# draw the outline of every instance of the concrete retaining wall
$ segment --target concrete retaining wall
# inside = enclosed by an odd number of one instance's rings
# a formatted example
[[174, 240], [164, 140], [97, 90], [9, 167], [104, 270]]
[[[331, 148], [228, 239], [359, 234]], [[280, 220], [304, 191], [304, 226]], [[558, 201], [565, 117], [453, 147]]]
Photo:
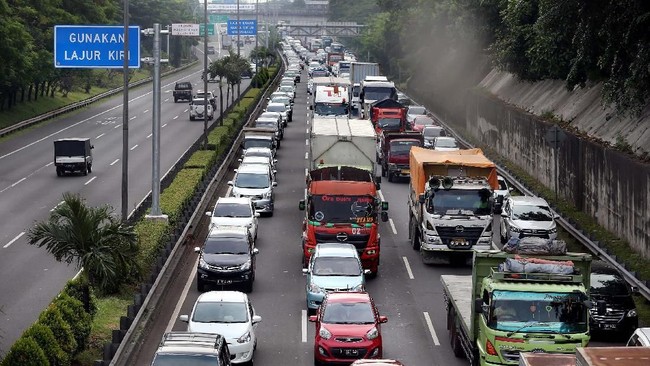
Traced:
[[624, 154], [579, 137], [566, 130], [567, 139], [557, 153], [544, 142], [545, 132], [551, 125], [538, 117], [480, 90], [473, 90], [467, 96], [465, 122], [457, 120], [474, 138], [491, 147], [501, 155], [521, 167], [546, 186], [553, 189], [555, 172], [554, 157], [558, 153], [559, 194], [571, 202], [579, 209], [594, 217], [603, 227], [629, 242], [632, 248], [646, 258], [650, 258], [650, 164], [644, 164]]

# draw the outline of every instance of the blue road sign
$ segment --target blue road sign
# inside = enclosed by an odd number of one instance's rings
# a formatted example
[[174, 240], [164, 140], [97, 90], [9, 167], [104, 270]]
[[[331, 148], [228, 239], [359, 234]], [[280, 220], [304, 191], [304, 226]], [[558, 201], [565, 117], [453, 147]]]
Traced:
[[247, 20], [239, 19], [239, 28], [238, 30], [237, 23], [236, 19], [233, 20], [229, 19], [227, 25], [227, 35], [237, 35], [239, 32], [239, 35], [257, 35], [257, 20]]
[[[56, 25], [54, 29], [54, 60], [55, 68], [123, 68], [124, 32], [124, 26], [90, 26], [68, 25]], [[129, 68], [140, 68], [140, 26], [129, 26]]]

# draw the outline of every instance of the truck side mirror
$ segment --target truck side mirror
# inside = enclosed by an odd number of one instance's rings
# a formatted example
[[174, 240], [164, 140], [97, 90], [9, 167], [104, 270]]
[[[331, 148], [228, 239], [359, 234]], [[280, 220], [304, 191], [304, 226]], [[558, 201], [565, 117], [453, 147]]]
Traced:
[[381, 218], [382, 222], [387, 222], [388, 220], [388, 213], [386, 211], [382, 211], [384, 212], [381, 212]]
[[424, 194], [420, 194], [418, 197], [418, 201], [420, 204], [424, 204], [425, 202], [425, 196]]
[[381, 204], [382, 211], [387, 211], [389, 208], [389, 203], [386, 201], [382, 201]]
[[483, 300], [482, 298], [478, 298], [473, 301], [475, 301], [474, 306], [474, 312], [477, 314], [482, 314], [483, 312]]
[[300, 200], [299, 203], [299, 210], [303, 211], [304, 209], [305, 211], [305, 200]]
[[311, 105], [310, 104], [308, 109], [310, 110], [313, 110], [313, 106]]

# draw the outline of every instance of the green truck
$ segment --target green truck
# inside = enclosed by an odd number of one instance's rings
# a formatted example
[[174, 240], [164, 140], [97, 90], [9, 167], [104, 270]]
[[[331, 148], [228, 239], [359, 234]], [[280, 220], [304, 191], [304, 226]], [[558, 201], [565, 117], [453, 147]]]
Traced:
[[494, 250], [483, 250], [474, 252], [472, 275], [441, 275], [447, 314], [447, 325], [452, 349], [456, 357], [466, 357], [472, 365], [518, 365], [520, 352], [575, 353], [577, 347], [585, 347], [590, 339], [588, 313], [592, 305], [588, 296], [591, 256], [583, 253], [567, 253], [563, 255], [531, 256], [512, 254]]

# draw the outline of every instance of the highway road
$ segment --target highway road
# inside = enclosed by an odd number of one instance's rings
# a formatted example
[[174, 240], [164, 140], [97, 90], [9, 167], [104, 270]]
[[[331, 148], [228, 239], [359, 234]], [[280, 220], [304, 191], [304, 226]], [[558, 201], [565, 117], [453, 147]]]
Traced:
[[[6, 353], [15, 340], [32, 322], [64, 285], [78, 270], [75, 266], [57, 262], [44, 250], [27, 244], [26, 233], [34, 222], [47, 219], [51, 210], [61, 201], [63, 192], [80, 193], [90, 205], [111, 205], [119, 217], [121, 209], [122, 154], [122, 95], [120, 94], [95, 105], [11, 136], [0, 143], [0, 238], [0, 354]], [[172, 92], [176, 81], [192, 81], [195, 90], [204, 88], [201, 76], [203, 65], [201, 61], [198, 65], [162, 79], [161, 114], [161, 150], [160, 163], [161, 175], [167, 172], [184, 152], [203, 134], [203, 121], [189, 122], [188, 102], [173, 103]], [[152, 119], [152, 83], [129, 91], [129, 168], [128, 203], [130, 212], [151, 191]], [[94, 159], [92, 173], [87, 175], [57, 177], [53, 163], [53, 140], [68, 137], [91, 137]], [[216, 55], [209, 55], [210, 62], [223, 54], [215, 36]], [[254, 46], [246, 45], [241, 51], [241, 55], [248, 55]], [[241, 88], [242, 93], [250, 83], [250, 79], [244, 79]], [[208, 88], [218, 94], [218, 87], [211, 83]], [[202, 46], [195, 51], [202, 60]]]

